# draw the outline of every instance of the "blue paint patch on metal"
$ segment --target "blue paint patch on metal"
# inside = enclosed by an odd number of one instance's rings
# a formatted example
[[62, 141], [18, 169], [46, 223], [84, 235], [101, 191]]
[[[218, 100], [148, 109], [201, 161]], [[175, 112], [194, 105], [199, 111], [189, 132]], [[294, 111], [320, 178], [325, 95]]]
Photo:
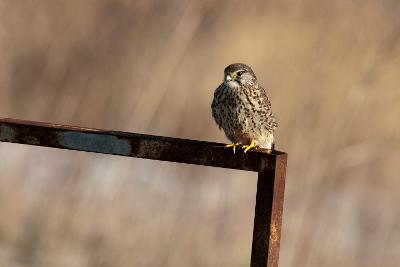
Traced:
[[0, 130], [2, 137], [3, 139], [4, 137], [4, 141], [9, 142], [13, 142], [16, 136], [16, 133], [14, 129], [6, 125], [0, 125]]
[[59, 144], [64, 147], [70, 149], [77, 150], [81, 150], [95, 152], [110, 154], [125, 155], [127, 156], [131, 154], [132, 149], [129, 141], [125, 139], [120, 139], [114, 136], [106, 136], [98, 134], [89, 133], [73, 132], [59, 132], [57, 138]]

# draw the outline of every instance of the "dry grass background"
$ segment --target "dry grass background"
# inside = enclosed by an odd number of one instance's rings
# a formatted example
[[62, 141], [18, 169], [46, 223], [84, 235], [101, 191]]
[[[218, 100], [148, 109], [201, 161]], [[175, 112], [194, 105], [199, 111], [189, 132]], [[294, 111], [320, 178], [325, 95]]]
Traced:
[[[400, 184], [399, 180], [400, 134], [400, 3], [394, 0], [336, 1], [218, 1], [38, 0], [33, 1], [1, 0], [0, 8], [0, 116], [203, 140], [226, 141], [212, 121], [210, 109], [213, 90], [221, 80], [223, 68], [231, 62], [244, 62], [253, 66], [261, 81], [268, 89], [279, 121], [278, 149], [289, 152], [289, 161], [280, 266], [344, 266], [349, 267], [400, 266]], [[256, 179], [255, 175], [245, 172], [205, 168], [1, 143], [0, 151], [0, 266], [249, 266]]]

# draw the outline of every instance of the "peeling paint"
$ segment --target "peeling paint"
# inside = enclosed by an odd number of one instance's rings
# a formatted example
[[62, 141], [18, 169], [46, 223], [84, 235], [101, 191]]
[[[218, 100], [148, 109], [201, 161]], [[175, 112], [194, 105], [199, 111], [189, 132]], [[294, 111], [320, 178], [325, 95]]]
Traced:
[[130, 155], [131, 151], [131, 146], [128, 140], [120, 139], [116, 136], [102, 135], [91, 133], [69, 132], [59, 132], [57, 138], [57, 140], [60, 145], [70, 149], [106, 153], [121, 155]]
[[1, 139], [7, 142], [13, 142], [15, 140], [16, 134], [15, 130], [12, 128], [6, 125], [0, 125], [0, 133]]

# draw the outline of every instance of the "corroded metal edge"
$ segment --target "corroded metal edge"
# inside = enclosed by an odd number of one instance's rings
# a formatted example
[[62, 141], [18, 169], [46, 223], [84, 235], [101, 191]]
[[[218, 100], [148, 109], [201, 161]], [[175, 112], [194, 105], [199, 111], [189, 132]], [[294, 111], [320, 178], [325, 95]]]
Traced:
[[262, 150], [250, 151], [245, 154], [240, 150], [233, 154], [232, 149], [224, 149], [224, 144], [159, 136], [155, 136], [142, 134], [94, 129], [30, 121], [26, 121], [4, 118], [0, 118], [0, 141], [7, 142], [65, 149], [133, 157], [166, 161], [244, 170], [249, 171], [259, 171], [262, 169], [273, 169], [276, 157], [285, 153], [277, 151], [269, 154]]

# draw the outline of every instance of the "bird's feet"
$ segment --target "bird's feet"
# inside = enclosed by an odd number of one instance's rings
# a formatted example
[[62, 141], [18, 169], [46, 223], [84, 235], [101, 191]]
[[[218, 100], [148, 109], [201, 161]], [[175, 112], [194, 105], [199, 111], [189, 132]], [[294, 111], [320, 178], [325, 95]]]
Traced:
[[245, 145], [241, 147], [244, 149], [244, 153], [245, 153], [252, 148], [255, 148], [257, 146], [255, 141], [253, 140], [252, 140], [250, 145]]
[[233, 144], [229, 144], [224, 147], [226, 148], [233, 147], [233, 151], [235, 155], [235, 153], [236, 149], [237, 148], [235, 147], [240, 145], [240, 143], [231, 143]]

